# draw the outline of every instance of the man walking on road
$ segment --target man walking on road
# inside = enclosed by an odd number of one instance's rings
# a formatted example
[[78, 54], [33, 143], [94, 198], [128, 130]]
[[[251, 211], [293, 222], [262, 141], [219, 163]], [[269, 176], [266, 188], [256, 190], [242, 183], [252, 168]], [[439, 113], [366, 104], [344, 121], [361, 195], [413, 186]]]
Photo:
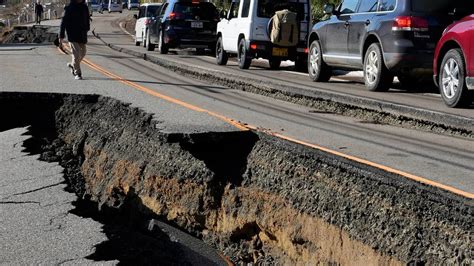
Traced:
[[59, 44], [61, 45], [66, 33], [72, 53], [72, 63], [68, 63], [67, 65], [70, 69], [76, 80], [82, 80], [82, 74], [80, 64], [86, 53], [87, 33], [90, 29], [89, 11], [87, 6], [83, 0], [71, 0], [70, 4], [65, 7], [64, 15], [61, 22], [59, 37]]
[[42, 15], [44, 11], [42, 4], [41, 5], [40, 1], [37, 1], [34, 8], [35, 10], [36, 20], [36, 24], [40, 24], [41, 23]]

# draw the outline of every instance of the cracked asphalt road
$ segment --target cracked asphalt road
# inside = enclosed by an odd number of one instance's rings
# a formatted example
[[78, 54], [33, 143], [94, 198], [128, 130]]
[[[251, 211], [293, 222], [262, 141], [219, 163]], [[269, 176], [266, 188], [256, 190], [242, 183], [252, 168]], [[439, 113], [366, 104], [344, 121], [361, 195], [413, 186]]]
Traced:
[[27, 133], [26, 127], [0, 132], [0, 263], [12, 265], [53, 264], [92, 264], [96, 263], [105, 264], [116, 264], [117, 261], [106, 261], [95, 262], [84, 258], [94, 252], [95, 245], [107, 240], [106, 236], [102, 231], [102, 224], [88, 218], [82, 218], [68, 212], [75, 208], [72, 204], [76, 199], [75, 194], [66, 192], [62, 169], [57, 163], [49, 163], [38, 160], [39, 155], [30, 155], [23, 151], [22, 142], [30, 137], [23, 133]]

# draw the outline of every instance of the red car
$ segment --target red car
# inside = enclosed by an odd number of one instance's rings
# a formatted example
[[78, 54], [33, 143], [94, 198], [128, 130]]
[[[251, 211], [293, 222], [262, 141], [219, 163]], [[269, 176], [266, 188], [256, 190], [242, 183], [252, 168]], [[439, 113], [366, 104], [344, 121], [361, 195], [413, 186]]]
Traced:
[[474, 91], [474, 13], [456, 22], [447, 27], [436, 47], [434, 61], [434, 78], [436, 85], [440, 88], [440, 92], [443, 99], [447, 106], [452, 107], [461, 107], [470, 105], [472, 103]]

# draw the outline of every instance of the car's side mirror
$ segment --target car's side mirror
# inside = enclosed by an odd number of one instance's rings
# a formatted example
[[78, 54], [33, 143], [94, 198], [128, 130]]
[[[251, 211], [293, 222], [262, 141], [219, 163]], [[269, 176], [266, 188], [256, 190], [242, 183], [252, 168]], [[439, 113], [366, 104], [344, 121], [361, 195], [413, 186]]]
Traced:
[[325, 4], [323, 8], [323, 11], [325, 15], [331, 15], [335, 13], [335, 8], [334, 4]]
[[135, 14], [132, 16], [136, 19], [138, 19], [138, 18], [137, 14]]
[[226, 19], [227, 17], [227, 12], [224, 10], [223, 10], [219, 12], [219, 17], [222, 19]]

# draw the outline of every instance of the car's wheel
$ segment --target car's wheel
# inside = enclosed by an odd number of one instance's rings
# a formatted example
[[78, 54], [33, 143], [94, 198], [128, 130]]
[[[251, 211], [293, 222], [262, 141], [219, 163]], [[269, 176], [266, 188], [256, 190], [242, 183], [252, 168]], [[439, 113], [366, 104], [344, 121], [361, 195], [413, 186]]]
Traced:
[[371, 91], [387, 91], [392, 83], [394, 78], [393, 74], [389, 72], [384, 63], [383, 58], [382, 51], [379, 43], [374, 43], [369, 46], [366, 52], [364, 60], [364, 67], [363, 71], [365, 84], [367, 89]]
[[465, 62], [462, 51], [459, 49], [452, 49], [447, 52], [442, 61], [441, 66], [439, 70], [439, 81], [440, 93], [446, 105], [450, 107], [463, 107], [470, 103], [471, 100], [468, 94], [467, 86], [465, 82], [466, 68]]
[[150, 35], [147, 31], [146, 38], [146, 47], [147, 51], [154, 51], [155, 47], [155, 44], [152, 44], [150, 39]]
[[238, 58], [239, 68], [243, 69], [247, 69], [250, 67], [252, 59], [249, 54], [247, 47], [246, 49], [245, 39], [242, 38], [239, 43], [238, 52]]
[[273, 58], [269, 59], [269, 61], [270, 69], [275, 70], [279, 69], [279, 68], [281, 64], [281, 60], [282, 59]]
[[218, 65], [226, 65], [228, 60], [228, 55], [224, 49], [222, 43], [222, 37], [219, 37], [216, 44], [216, 61]]
[[160, 54], [167, 54], [168, 52], [168, 46], [164, 43], [163, 32], [160, 31], [159, 35], [158, 36], [159, 40], [158, 38], [158, 49]]
[[145, 48], [147, 47], [147, 43], [146, 39], [147, 41], [148, 30], [146, 30], [143, 34], [142, 32], [143, 47]]
[[135, 39], [135, 44], [136, 46], [140, 46], [141, 42], [137, 41], [137, 36], [135, 35], [134, 41]]
[[331, 76], [331, 70], [329, 66], [323, 61], [322, 52], [320, 44], [318, 40], [314, 40], [311, 44], [308, 56], [307, 69], [308, 67], [308, 73], [311, 79], [316, 82], [325, 82], [329, 80]]

